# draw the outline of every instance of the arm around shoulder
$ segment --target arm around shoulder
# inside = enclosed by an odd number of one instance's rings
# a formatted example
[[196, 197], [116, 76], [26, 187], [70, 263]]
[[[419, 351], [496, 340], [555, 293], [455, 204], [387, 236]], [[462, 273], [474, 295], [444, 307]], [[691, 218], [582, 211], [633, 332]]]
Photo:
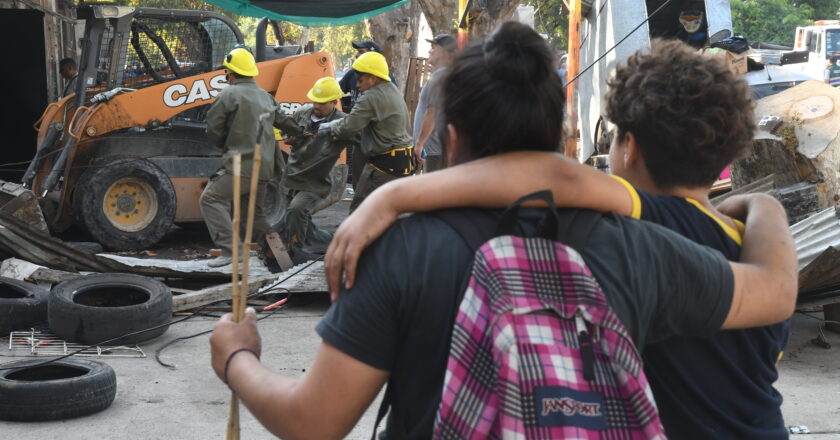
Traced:
[[798, 264], [793, 240], [788, 227], [786, 214], [780, 203], [771, 197], [763, 194], [732, 197], [719, 207], [722, 212], [735, 217], [743, 216], [746, 221], [740, 263], [731, 263], [735, 281], [732, 304], [723, 327], [729, 329], [770, 325], [787, 319], [794, 311], [798, 288]]

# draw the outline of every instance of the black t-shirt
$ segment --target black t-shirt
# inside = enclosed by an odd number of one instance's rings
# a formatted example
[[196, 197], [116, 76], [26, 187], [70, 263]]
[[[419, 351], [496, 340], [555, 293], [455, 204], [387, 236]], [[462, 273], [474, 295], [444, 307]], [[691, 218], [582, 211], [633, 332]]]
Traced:
[[[356, 284], [352, 290], [344, 290], [316, 328], [321, 338], [341, 351], [370, 366], [391, 372], [389, 383], [393, 397], [387, 428], [388, 438], [430, 438], [435, 413], [439, 405], [452, 327], [463, 292], [462, 287], [474, 253], [447, 223], [432, 215], [417, 214], [400, 220], [365, 252], [360, 260]], [[660, 226], [610, 214], [603, 217], [594, 228], [582, 256], [604, 291], [610, 305], [639, 346], [681, 334], [708, 336], [720, 328], [730, 308], [734, 283], [730, 266], [720, 253], [698, 245]], [[528, 233], [535, 228], [537, 221], [525, 219], [519, 223]], [[539, 217], [536, 210], [526, 210], [526, 216]]]
[[[667, 435], [674, 439], [788, 439], [788, 434], [784, 425], [781, 411], [782, 395], [772, 386], [778, 377], [775, 365], [786, 343], [789, 332], [788, 321], [771, 326], [741, 330], [720, 331], [710, 338], [676, 337], [645, 347], [643, 354], [646, 374], [650, 382]], [[640, 217], [667, 227], [694, 241], [719, 250], [729, 261], [738, 261], [740, 256], [741, 228], [735, 229], [715, 218], [696, 201], [679, 197], [653, 195], [636, 189]]]

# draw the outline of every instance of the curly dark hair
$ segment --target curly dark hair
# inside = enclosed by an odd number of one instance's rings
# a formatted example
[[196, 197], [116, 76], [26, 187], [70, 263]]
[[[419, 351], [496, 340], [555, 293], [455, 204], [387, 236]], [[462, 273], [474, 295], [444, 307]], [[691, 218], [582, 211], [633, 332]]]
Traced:
[[728, 69], [720, 59], [701, 54], [684, 43], [674, 40], [653, 40], [650, 53], [638, 52], [630, 57], [625, 65], [617, 67], [615, 77], [608, 81], [609, 89], [605, 97], [607, 118], [616, 125], [619, 139], [623, 139], [627, 132], [632, 132], [636, 138], [648, 171], [654, 183], [663, 190], [677, 186], [690, 187], [703, 187], [712, 185], [724, 168], [749, 147], [754, 136], [755, 126], [752, 102], [746, 82]]

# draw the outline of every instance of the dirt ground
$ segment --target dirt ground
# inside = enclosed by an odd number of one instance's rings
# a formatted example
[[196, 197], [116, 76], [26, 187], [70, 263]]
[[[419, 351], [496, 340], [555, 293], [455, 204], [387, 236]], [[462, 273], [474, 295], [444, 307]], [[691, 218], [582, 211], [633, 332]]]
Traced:
[[[229, 409], [230, 392], [214, 375], [209, 365], [208, 335], [202, 335], [173, 344], [160, 354], [161, 361], [176, 365], [175, 369], [164, 368], [155, 359], [156, 351], [169, 341], [211, 329], [216, 317], [199, 316], [170, 327], [164, 335], [141, 346], [146, 356], [142, 358], [101, 358], [116, 370], [118, 383], [117, 397], [111, 407], [97, 414], [77, 419], [51, 422], [25, 423], [0, 422], [0, 439], [32, 440], [59, 438], [68, 440], [97, 439], [194, 439], [223, 438]], [[792, 320], [792, 336], [786, 355], [780, 364], [780, 379], [776, 385], [785, 398], [783, 409], [786, 425], [806, 425], [815, 440], [840, 439], [840, 333], [825, 332], [831, 349], [819, 348], [809, 341], [817, 336], [818, 312], [810, 317], [798, 313]], [[294, 377], [300, 376], [313, 360], [320, 340], [313, 329], [329, 307], [329, 300], [323, 293], [294, 296], [287, 308], [265, 318], [259, 325], [263, 339], [263, 362], [273, 371]], [[243, 408], [241, 412], [242, 439], [265, 439], [273, 437]], [[317, 214], [316, 219], [322, 227], [334, 229], [346, 215], [348, 203], [343, 202]], [[347, 439], [369, 439], [378, 404], [378, 398]], [[0, 363], [20, 359], [19, 352], [0, 347]], [[193, 244], [210, 247], [199, 229], [182, 232], [196, 235]]]

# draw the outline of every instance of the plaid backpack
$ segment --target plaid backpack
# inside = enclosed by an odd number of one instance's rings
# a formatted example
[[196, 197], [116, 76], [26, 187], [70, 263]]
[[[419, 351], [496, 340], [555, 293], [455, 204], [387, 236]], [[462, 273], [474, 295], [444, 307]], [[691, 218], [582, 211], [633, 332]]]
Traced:
[[[435, 421], [434, 438], [590, 439], [666, 439], [642, 365], [639, 353], [624, 326], [611, 310], [601, 289], [579, 254], [573, 247], [582, 248], [591, 230], [602, 215], [582, 210], [568, 223], [561, 226], [549, 190], [521, 198], [502, 215], [496, 237], [483, 244], [476, 254], [471, 275], [454, 326], [441, 404]], [[545, 199], [550, 208], [538, 239], [512, 236], [521, 203], [533, 199]], [[464, 238], [476, 224], [448, 220]], [[558, 229], [569, 240], [555, 241]]]

